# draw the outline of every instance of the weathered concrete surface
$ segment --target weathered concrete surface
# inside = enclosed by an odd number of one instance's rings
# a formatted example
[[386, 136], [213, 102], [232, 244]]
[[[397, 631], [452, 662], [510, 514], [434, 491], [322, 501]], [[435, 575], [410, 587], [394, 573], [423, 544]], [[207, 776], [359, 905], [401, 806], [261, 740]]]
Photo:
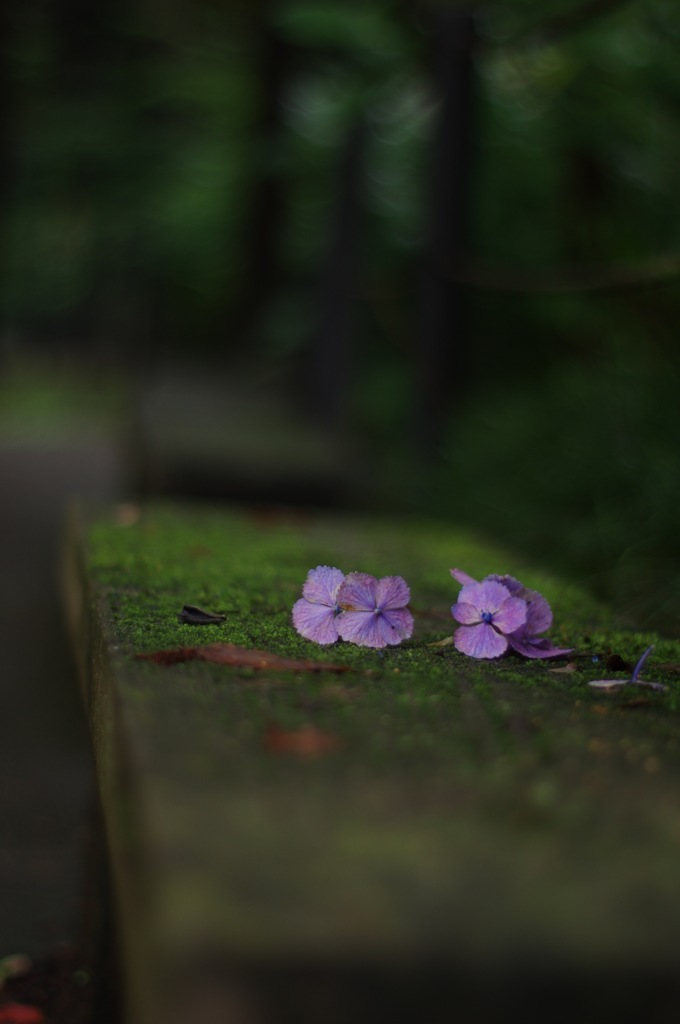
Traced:
[[92, 787], [90, 747], [77, 690], [73, 659], [66, 637], [58, 593], [58, 563], [65, 507], [75, 494], [111, 500], [120, 487], [121, 465], [115, 444], [104, 439], [90, 443], [32, 441], [0, 444], [0, 956], [20, 950], [36, 955], [62, 941], [77, 939], [81, 878], [83, 830]]
[[[258, 510], [184, 512], [170, 507], [104, 518], [86, 533], [74, 534], [68, 588], [72, 626], [81, 663], [120, 914], [132, 1021], [152, 1024], [177, 1020], [248, 1022], [422, 1019], [508, 1019], [511, 1014], [549, 1011], [553, 1017], [663, 1020], [677, 994], [680, 900], [678, 883], [680, 728], [674, 666], [680, 659], [677, 642], [658, 642], [668, 695], [627, 694], [607, 701], [586, 685], [602, 671], [590, 659], [613, 651], [629, 658], [651, 639], [621, 631], [587, 598], [551, 579], [530, 578], [503, 553], [442, 527]], [[511, 570], [545, 591], [555, 606], [557, 635], [582, 655], [571, 674], [552, 674], [548, 665], [509, 660], [483, 665], [429, 644], [451, 632], [452, 563], [476, 573]], [[383, 653], [343, 645], [325, 652], [295, 635], [289, 613], [308, 568], [321, 562], [383, 574], [399, 571], [410, 581], [417, 626], [413, 640]], [[135, 660], [138, 652], [219, 640], [346, 664], [346, 674], [265, 672], [193, 662], [169, 667]], [[286, 756], [266, 742], [271, 725], [290, 731], [308, 724], [337, 736], [341, 749], [317, 758]], [[176, 622], [183, 603], [197, 603], [228, 614], [225, 624], [199, 630]]]

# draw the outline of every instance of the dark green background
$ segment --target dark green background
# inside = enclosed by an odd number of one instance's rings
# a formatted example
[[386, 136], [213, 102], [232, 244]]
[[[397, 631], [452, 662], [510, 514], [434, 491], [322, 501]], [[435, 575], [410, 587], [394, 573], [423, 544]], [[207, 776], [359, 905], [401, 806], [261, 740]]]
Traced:
[[[413, 440], [422, 360], [422, 282], [437, 96], [433, 75], [435, 4], [395, 2], [110, 2], [27, 0], [4, 10], [0, 95], [0, 143], [5, 154], [0, 182], [2, 366], [23, 353], [63, 354], [133, 375], [178, 358], [211, 367], [216, 360], [254, 367], [270, 385], [313, 405], [307, 372], [318, 315], [319, 268], [328, 246], [342, 148], [352, 123], [361, 118], [365, 131], [360, 172], [355, 323], [345, 393], [347, 431], [375, 461], [384, 506], [425, 510], [475, 527], [582, 581], [641, 625], [673, 632], [678, 611], [678, 322], [680, 103], [680, 8], [671, 0], [609, 2], [505, 0], [474, 6], [476, 33], [466, 252], [459, 268], [461, 313], [450, 340], [455, 361], [444, 427], [425, 458]], [[274, 63], [272, 45], [287, 54], [274, 114], [267, 113], [265, 83]], [[255, 215], [263, 181], [279, 196], [263, 225]], [[257, 263], [256, 233], [271, 230], [271, 264]]]

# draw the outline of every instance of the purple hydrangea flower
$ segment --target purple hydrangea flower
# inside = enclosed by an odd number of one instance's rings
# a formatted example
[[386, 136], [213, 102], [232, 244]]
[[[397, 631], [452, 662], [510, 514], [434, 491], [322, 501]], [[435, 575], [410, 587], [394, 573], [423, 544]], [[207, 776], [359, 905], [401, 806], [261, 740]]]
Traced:
[[292, 613], [293, 623], [297, 631], [304, 637], [322, 645], [334, 643], [338, 638], [337, 620], [340, 609], [338, 602], [338, 592], [345, 576], [339, 569], [327, 566], [319, 566], [315, 569], [310, 570], [303, 588], [303, 597], [295, 603]]
[[[553, 617], [549, 603], [539, 592], [529, 589], [512, 576], [506, 575], [490, 574], [482, 582], [496, 582], [505, 587], [512, 596], [522, 600], [526, 607], [526, 617], [523, 623], [507, 635], [507, 642], [511, 648], [528, 658], [551, 658], [565, 655], [574, 650], [554, 647], [548, 638], [537, 635], [547, 631], [551, 627]], [[451, 574], [463, 587], [462, 595], [465, 587], [477, 581], [461, 570], [452, 568]], [[486, 655], [474, 655], [481, 658]]]
[[397, 576], [389, 576], [378, 580], [369, 574], [354, 572], [347, 575], [339, 589], [337, 599], [342, 611], [336, 623], [341, 638], [361, 646], [379, 648], [397, 644], [411, 636], [413, 629], [413, 618], [406, 606], [410, 599], [410, 591], [404, 580]]
[[458, 601], [452, 608], [452, 615], [462, 625], [454, 632], [454, 644], [459, 651], [475, 658], [497, 658], [508, 649], [509, 643], [508, 635], [521, 628], [526, 621], [527, 609], [525, 602], [519, 597], [513, 596], [508, 588], [496, 580], [486, 579], [481, 582], [470, 581], [463, 586]]

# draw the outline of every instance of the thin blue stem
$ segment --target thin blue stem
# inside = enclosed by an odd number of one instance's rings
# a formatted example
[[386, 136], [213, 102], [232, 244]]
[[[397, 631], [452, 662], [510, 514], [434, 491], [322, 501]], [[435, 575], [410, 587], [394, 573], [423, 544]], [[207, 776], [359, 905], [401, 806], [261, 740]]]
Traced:
[[632, 674], [630, 682], [632, 683], [636, 682], [641, 669], [650, 653], [654, 649], [655, 644], [651, 644], [645, 651], [640, 658], [635, 667]]

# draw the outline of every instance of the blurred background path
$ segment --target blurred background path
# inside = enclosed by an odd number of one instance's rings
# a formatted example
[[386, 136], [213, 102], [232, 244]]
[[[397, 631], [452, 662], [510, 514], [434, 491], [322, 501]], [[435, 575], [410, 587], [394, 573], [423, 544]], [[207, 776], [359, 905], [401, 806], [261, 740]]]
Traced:
[[0, 956], [16, 952], [39, 955], [61, 942], [76, 940], [84, 827], [91, 794], [91, 762], [75, 671], [60, 610], [58, 588], [58, 546], [65, 505], [75, 493], [90, 499], [114, 498], [121, 484], [121, 464], [113, 439], [100, 436], [87, 442], [0, 440], [0, 827]]

